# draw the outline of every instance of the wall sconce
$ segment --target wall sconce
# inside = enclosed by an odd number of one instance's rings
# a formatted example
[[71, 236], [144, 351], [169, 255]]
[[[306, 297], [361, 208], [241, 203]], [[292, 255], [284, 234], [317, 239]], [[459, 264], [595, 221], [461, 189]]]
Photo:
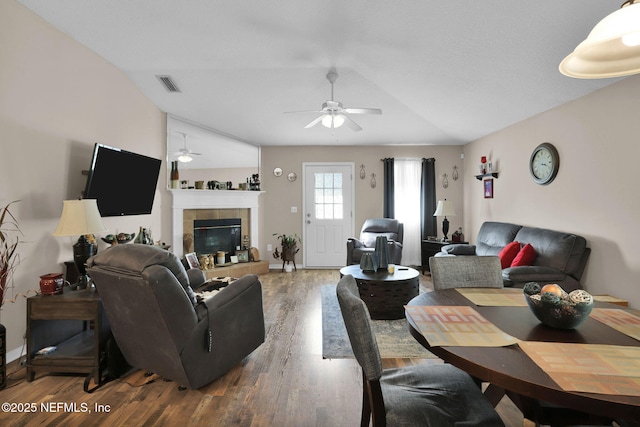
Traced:
[[363, 181], [366, 177], [365, 167], [364, 164], [361, 165], [360, 173], [360, 177]]
[[456, 165], [453, 166], [452, 179], [455, 181], [457, 181], [459, 176], [458, 174], [458, 170]]
[[376, 186], [375, 172], [371, 174], [371, 179], [370, 184], [371, 188], [375, 188]]
[[448, 180], [448, 177], [446, 173], [442, 175], [442, 184], [443, 188], [447, 189], [449, 184]]

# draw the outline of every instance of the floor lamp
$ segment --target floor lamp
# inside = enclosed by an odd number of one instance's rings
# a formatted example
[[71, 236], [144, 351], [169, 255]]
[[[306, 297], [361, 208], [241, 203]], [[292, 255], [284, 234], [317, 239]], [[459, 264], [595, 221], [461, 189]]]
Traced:
[[72, 285], [72, 289], [86, 289], [90, 279], [86, 272], [86, 262], [89, 258], [97, 253], [97, 246], [90, 242], [85, 235], [108, 232], [108, 230], [102, 221], [96, 199], [82, 199], [80, 200], [65, 200], [63, 203], [63, 208], [59, 223], [53, 235], [56, 236], [80, 236], [77, 241], [73, 246], [74, 262], [78, 272], [78, 278], [76, 283]]
[[455, 211], [451, 202], [445, 199], [443, 200], [439, 200], [437, 206], [436, 210], [432, 216], [444, 216], [442, 224], [443, 236], [442, 241], [444, 242], [448, 240], [447, 236], [449, 229], [449, 222], [446, 216], [454, 216], [456, 215]]

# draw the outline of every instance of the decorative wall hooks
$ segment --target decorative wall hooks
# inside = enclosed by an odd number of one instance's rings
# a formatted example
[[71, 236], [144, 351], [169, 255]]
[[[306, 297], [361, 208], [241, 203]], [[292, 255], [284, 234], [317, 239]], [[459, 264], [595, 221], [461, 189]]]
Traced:
[[371, 174], [371, 179], [370, 184], [371, 188], [375, 188], [376, 186], [375, 172]]
[[459, 176], [458, 174], [458, 170], [456, 165], [453, 166], [452, 179], [455, 181], [457, 181]]
[[362, 164], [360, 170], [360, 177], [363, 181], [366, 177], [365, 167], [364, 164]]
[[447, 189], [449, 184], [448, 180], [448, 176], [445, 172], [442, 177], [442, 184], [443, 188]]

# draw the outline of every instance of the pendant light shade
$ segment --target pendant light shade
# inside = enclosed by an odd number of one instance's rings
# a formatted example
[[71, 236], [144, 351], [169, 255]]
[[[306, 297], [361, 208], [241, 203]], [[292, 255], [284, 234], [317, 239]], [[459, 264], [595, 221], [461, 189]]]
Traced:
[[620, 9], [607, 16], [596, 25], [585, 40], [576, 47], [574, 51], [563, 60], [559, 67], [561, 73], [570, 77], [589, 79], [619, 77], [640, 73], [640, 4], [640, 0], [629, 0], [622, 5]]

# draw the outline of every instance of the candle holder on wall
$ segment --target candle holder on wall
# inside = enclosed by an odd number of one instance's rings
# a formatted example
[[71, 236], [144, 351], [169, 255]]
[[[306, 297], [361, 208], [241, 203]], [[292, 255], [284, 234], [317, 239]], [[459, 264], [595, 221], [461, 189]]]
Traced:
[[360, 177], [363, 181], [366, 177], [365, 167], [364, 164], [361, 165], [360, 173]]
[[370, 184], [371, 188], [375, 188], [376, 186], [375, 172], [371, 174], [371, 179]]
[[448, 188], [449, 184], [448, 180], [448, 176], [445, 172], [442, 177], [442, 185], [444, 189]]
[[458, 174], [458, 170], [456, 165], [453, 166], [452, 179], [455, 181], [457, 181], [459, 176]]

